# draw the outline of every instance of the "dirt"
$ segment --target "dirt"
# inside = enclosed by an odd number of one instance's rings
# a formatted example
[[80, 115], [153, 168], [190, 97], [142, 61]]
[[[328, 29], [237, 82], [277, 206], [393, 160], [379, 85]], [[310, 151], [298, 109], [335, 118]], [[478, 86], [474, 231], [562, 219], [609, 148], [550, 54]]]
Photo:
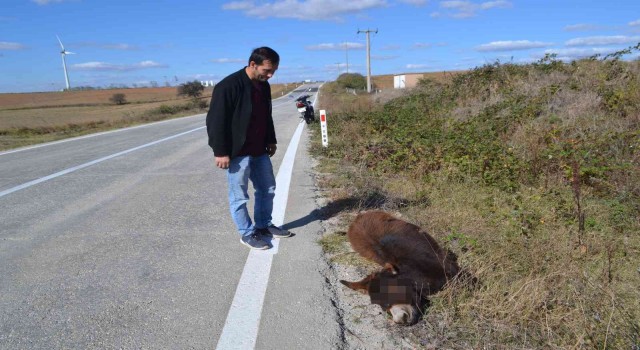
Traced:
[[[114, 104], [109, 99], [115, 94], [119, 93], [124, 94], [127, 102], [131, 104], [158, 102], [177, 100], [182, 100], [185, 98], [177, 95], [177, 87], [159, 87], [155, 88], [137, 88], [115, 89], [103, 89], [59, 92], [10, 93], [0, 93], [0, 110], [11, 109], [27, 109], [47, 107], [80, 106], [101, 106]], [[289, 90], [295, 84], [288, 84], [288, 87], [283, 84], [272, 84], [272, 96], [277, 97], [282, 96], [282, 91]], [[211, 98], [213, 87], [206, 87], [202, 96]]]
[[[113, 104], [109, 100], [114, 94], [119, 93], [125, 94], [126, 99], [129, 103], [154, 102], [181, 99], [176, 94], [176, 87], [159, 87], [157, 88], [146, 88], [114, 89], [53, 92], [21, 93], [10, 93], [0, 94], [0, 109], [31, 108], [35, 108], [51, 106], [95, 105]], [[208, 89], [205, 93], [209, 93], [209, 97], [212, 90]]]
[[[333, 300], [343, 332], [344, 345], [341, 349], [436, 349], [433, 345], [416, 338], [414, 327], [424, 327], [420, 322], [413, 326], [397, 326], [378, 305], [372, 305], [368, 296], [352, 290], [341, 284], [340, 280], [356, 281], [361, 279], [376, 268], [372, 266], [355, 266], [333, 262], [331, 258], [344, 253], [332, 254], [326, 253], [324, 258], [328, 268], [324, 273], [326, 282], [332, 292]], [[356, 213], [342, 212], [335, 216], [327, 218], [321, 222], [325, 235], [333, 234], [346, 231], [348, 224]], [[319, 208], [325, 208], [330, 201], [320, 195], [317, 203]]]
[[[163, 105], [171, 106], [184, 104], [190, 101], [189, 97], [177, 96], [177, 87], [160, 87], [156, 88], [140, 88], [93, 90], [58, 92], [24, 93], [8, 93], [0, 94], [0, 130], [15, 128], [63, 127], [72, 124], [84, 124], [94, 122], [110, 122], [133, 119]], [[274, 98], [279, 97], [296, 86], [295, 84], [272, 84], [272, 94]], [[121, 93], [125, 95], [127, 103], [120, 105], [116, 105], [109, 100], [115, 93]], [[212, 88], [208, 86], [203, 92], [201, 100], [208, 102], [211, 98]]]

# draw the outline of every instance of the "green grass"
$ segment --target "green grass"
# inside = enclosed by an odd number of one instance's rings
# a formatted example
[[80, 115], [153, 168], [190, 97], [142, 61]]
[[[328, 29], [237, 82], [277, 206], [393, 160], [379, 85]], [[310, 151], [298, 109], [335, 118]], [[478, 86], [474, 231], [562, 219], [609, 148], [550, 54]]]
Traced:
[[[412, 336], [443, 348], [581, 348], [612, 349], [640, 347], [640, 221], [640, 92], [640, 61], [589, 59], [567, 64], [548, 57], [531, 65], [491, 64], [455, 76], [449, 81], [423, 80], [415, 90], [387, 100], [378, 96], [341, 96], [339, 88], [329, 86], [321, 91], [320, 106], [328, 106], [330, 147], [321, 147], [318, 134], [314, 134], [311, 151], [325, 163], [319, 183], [334, 203], [375, 194], [376, 200], [345, 208], [337, 214], [377, 207], [401, 212], [405, 218], [421, 226], [458, 255], [459, 261], [481, 282], [478, 288], [457, 284], [433, 297], [423, 321], [411, 329]], [[334, 264], [355, 264], [347, 259], [333, 259]]]
[[351, 249], [350, 248], [347, 237], [345, 232], [335, 232], [326, 234], [318, 240], [318, 244], [322, 247], [324, 253], [328, 255], [330, 262], [340, 264], [351, 266], [365, 267], [374, 268], [376, 265], [372, 262], [368, 261], [360, 256]]
[[330, 234], [324, 236], [320, 239], [318, 241], [324, 252], [328, 254], [336, 254], [341, 253], [348, 252], [346, 233], [342, 232], [337, 232]]

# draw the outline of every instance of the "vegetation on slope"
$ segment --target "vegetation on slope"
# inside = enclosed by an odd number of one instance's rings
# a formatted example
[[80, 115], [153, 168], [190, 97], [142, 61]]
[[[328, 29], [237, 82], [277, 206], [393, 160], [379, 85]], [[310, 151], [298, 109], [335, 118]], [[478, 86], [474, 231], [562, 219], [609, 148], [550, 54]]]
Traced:
[[640, 61], [620, 61], [622, 54], [640, 49], [640, 45], [602, 60], [594, 58], [566, 64], [550, 56], [528, 66], [496, 63], [453, 76], [449, 81], [422, 80], [416, 89], [385, 103], [374, 103], [370, 97], [346, 95], [333, 85], [322, 91], [320, 102], [328, 111], [330, 147], [324, 149], [316, 136], [311, 150], [327, 164], [318, 170], [334, 175], [322, 178], [321, 184], [332, 192], [333, 202], [357, 204], [354, 210], [378, 207], [399, 211], [409, 220], [424, 227], [459, 256], [460, 263], [471, 270], [481, 283], [475, 288], [455, 283], [432, 299], [423, 321], [411, 329], [417, 346], [444, 348], [594, 348], [603, 349], [636, 348], [640, 346], [640, 151]]

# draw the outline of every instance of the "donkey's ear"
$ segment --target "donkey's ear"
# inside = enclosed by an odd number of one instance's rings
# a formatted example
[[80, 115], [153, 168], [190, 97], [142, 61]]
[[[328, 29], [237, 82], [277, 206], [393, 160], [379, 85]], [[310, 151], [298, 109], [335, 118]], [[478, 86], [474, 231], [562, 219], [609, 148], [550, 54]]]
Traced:
[[373, 274], [364, 278], [363, 280], [355, 282], [351, 282], [343, 280], [339, 281], [346, 286], [351, 289], [368, 295], [368, 293], [369, 285], [373, 276]]
[[390, 272], [392, 275], [396, 275], [398, 274], [398, 270], [397, 267], [388, 262], [383, 266], [383, 270]]

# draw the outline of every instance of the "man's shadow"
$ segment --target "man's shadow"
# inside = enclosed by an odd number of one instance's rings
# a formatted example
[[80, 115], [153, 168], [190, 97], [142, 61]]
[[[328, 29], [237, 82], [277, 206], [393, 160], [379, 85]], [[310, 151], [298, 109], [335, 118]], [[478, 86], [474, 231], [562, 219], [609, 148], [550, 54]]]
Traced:
[[408, 204], [406, 200], [398, 199], [391, 199], [376, 191], [372, 191], [361, 196], [354, 196], [333, 201], [320, 208], [312, 210], [309, 214], [305, 216], [290, 222], [283, 225], [283, 228], [289, 230], [304, 226], [312, 222], [320, 220], [327, 220], [337, 215], [342, 212], [355, 211], [359, 211], [375, 209], [385, 209], [388, 207], [396, 207]]

